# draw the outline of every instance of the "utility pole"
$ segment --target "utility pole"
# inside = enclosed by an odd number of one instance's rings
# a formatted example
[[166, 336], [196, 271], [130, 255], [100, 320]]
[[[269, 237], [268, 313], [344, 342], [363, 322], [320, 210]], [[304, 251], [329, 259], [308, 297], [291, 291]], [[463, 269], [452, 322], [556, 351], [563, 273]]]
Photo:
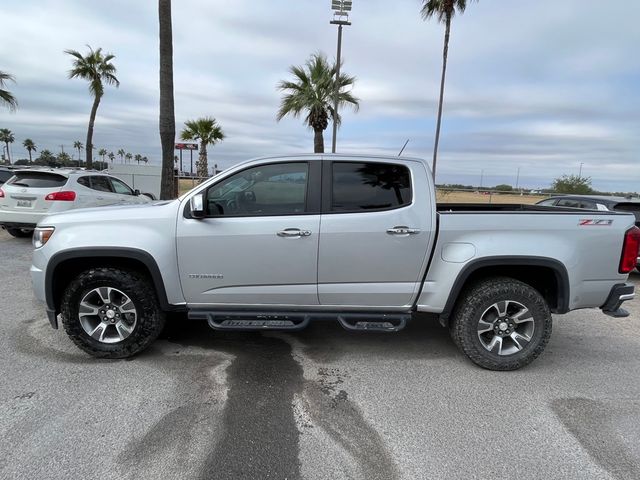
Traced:
[[578, 177], [581, 178], [582, 178], [582, 172], [583, 162], [581, 162], [579, 168], [579, 173]]
[[334, 10], [334, 19], [330, 23], [338, 26], [337, 54], [336, 57], [336, 70], [334, 86], [333, 130], [332, 145], [332, 153], [336, 153], [337, 137], [339, 98], [339, 91], [340, 87], [339, 82], [340, 77], [341, 61], [342, 35], [343, 26], [352, 24], [348, 20], [348, 13], [352, 8], [352, 0], [332, 0], [332, 10]]
[[516, 185], [515, 187], [516, 191], [518, 190], [519, 182], [520, 170], [520, 166], [519, 168], [518, 166], [517, 171]]

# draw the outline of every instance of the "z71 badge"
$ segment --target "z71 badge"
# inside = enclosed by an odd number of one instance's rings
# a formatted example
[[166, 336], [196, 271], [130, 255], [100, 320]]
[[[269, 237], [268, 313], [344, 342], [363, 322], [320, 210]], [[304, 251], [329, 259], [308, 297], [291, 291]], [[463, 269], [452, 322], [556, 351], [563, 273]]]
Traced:
[[580, 220], [579, 221], [579, 226], [611, 226], [613, 222], [613, 220], [607, 219], [582, 219]]

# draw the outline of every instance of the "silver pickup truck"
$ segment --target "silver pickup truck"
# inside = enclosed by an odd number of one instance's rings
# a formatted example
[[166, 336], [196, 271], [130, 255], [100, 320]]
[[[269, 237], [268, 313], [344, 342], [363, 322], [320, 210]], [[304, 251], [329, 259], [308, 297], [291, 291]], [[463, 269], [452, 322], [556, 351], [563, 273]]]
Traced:
[[455, 343], [476, 365], [493, 370], [513, 370], [527, 364], [543, 351], [552, 331], [552, 313], [561, 314], [577, 309], [596, 308], [613, 317], [627, 316], [620, 304], [634, 297], [634, 287], [625, 281], [636, 266], [640, 237], [633, 214], [517, 205], [436, 205], [434, 185], [426, 161], [410, 158], [344, 155], [298, 155], [251, 160], [226, 170], [176, 200], [147, 205], [78, 210], [49, 216], [40, 222], [35, 232], [32, 278], [36, 296], [45, 303], [50, 324], [57, 329], [59, 314], [66, 332], [81, 349], [97, 357], [124, 358], [146, 349], [161, 333], [167, 312], [182, 311], [190, 318], [206, 320], [215, 330], [298, 330], [316, 320], [336, 320], [347, 330], [395, 332], [420, 312], [432, 314], [449, 330]]

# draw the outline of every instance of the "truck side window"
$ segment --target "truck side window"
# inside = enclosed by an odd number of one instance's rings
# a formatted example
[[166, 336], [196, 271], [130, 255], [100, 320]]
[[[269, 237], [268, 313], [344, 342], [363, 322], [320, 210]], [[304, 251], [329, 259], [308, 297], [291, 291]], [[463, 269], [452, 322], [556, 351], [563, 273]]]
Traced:
[[307, 185], [309, 167], [307, 162], [297, 162], [293, 163], [281, 163], [262, 165], [241, 171], [225, 179], [207, 190], [207, 210], [209, 215], [222, 216], [260, 216], [305, 214]]
[[382, 163], [334, 162], [332, 166], [332, 193], [331, 212], [350, 212], [384, 210], [402, 207], [410, 204], [412, 200], [411, 181], [409, 169], [402, 165]]

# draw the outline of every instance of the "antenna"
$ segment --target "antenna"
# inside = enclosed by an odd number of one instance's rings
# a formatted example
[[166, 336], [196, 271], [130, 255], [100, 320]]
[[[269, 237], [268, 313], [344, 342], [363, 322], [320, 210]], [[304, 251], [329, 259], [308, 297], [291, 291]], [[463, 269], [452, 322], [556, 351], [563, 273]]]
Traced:
[[403, 146], [398, 155], [398, 157], [400, 157], [405, 149], [410, 140], [411, 139], [407, 139]]

